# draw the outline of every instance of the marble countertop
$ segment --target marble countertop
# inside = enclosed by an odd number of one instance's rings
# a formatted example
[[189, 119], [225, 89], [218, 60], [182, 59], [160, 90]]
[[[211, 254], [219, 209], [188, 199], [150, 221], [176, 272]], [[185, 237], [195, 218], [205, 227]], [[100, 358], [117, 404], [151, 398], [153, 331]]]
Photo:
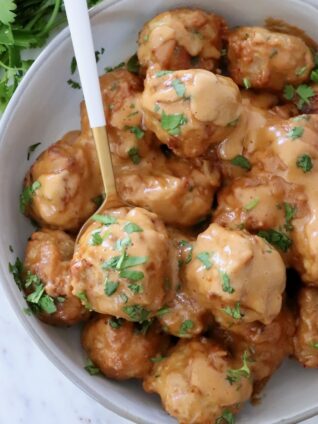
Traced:
[[[129, 424], [130, 422], [105, 409], [89, 397], [64, 377], [62, 373], [55, 368], [28, 336], [15, 316], [0, 287], [0, 417], [0, 424]], [[301, 424], [318, 424], [318, 416], [307, 421]], [[318, 7], [318, 0], [306, 0], [315, 6]]]

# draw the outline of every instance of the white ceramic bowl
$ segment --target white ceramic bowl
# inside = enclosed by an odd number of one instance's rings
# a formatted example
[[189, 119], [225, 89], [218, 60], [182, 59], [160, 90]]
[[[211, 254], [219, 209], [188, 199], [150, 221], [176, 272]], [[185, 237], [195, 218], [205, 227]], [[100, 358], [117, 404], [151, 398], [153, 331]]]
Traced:
[[[162, 409], [157, 397], [145, 394], [139, 385], [133, 382], [118, 383], [99, 377], [90, 377], [83, 368], [85, 359], [80, 344], [79, 328], [57, 329], [43, 324], [35, 318], [26, 316], [23, 312], [25, 303], [8, 270], [8, 262], [14, 260], [16, 255], [22, 256], [27, 238], [32, 229], [28, 221], [20, 214], [18, 199], [23, 178], [31, 163], [27, 161], [27, 150], [29, 145], [42, 141], [41, 150], [46, 148], [69, 130], [79, 128], [79, 106], [82, 92], [71, 89], [66, 82], [70, 77], [70, 62], [73, 55], [68, 30], [64, 30], [52, 41], [35, 62], [12, 99], [1, 121], [0, 134], [0, 205], [0, 242], [1, 284], [14, 310], [30, 335], [53, 363], [68, 377], [81, 388], [103, 405], [117, 413], [138, 423], [161, 424], [174, 422]], [[104, 47], [106, 51], [99, 64], [101, 73], [104, 67], [117, 64], [135, 51], [137, 35], [144, 22], [159, 12], [178, 6], [188, 6], [201, 7], [223, 15], [231, 25], [241, 24], [262, 24], [266, 17], [277, 17], [306, 30], [309, 35], [318, 40], [318, 10], [302, 2], [293, 0], [128, 0], [106, 1], [91, 12], [96, 48]], [[239, 418], [238, 423], [268, 424], [295, 423], [318, 413], [318, 376], [316, 370], [305, 370], [292, 361], [287, 361], [273, 377], [265, 390], [262, 403], [256, 407], [246, 406]], [[13, 246], [15, 254], [10, 253], [9, 245]]]

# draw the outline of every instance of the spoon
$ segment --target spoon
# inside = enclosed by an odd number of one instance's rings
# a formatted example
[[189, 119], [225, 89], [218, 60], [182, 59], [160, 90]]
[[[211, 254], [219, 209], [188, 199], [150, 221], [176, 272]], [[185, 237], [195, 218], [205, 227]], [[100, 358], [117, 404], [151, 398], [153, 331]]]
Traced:
[[[98, 214], [108, 209], [122, 207], [124, 204], [118, 195], [116, 187], [106, 126], [106, 122], [97, 68], [92, 34], [86, 0], [64, 0], [65, 8], [79, 73], [85, 101], [90, 125], [95, 143], [106, 197], [100, 208], [94, 213]], [[91, 218], [89, 218], [82, 227], [77, 237], [76, 243], [87, 228], [91, 223]]]

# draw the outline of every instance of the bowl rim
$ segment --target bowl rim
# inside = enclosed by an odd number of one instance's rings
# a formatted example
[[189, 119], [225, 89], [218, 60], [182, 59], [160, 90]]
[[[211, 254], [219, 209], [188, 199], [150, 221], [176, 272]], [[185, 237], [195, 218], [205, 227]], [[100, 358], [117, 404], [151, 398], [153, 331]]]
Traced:
[[[137, 424], [150, 424], [149, 422], [139, 417], [128, 411], [124, 407], [110, 401], [101, 396], [98, 391], [88, 385], [72, 370], [65, 365], [56, 353], [49, 348], [36, 331], [25, 318], [25, 314], [17, 305], [13, 290], [6, 276], [3, 263], [0, 261], [0, 282], [4, 281], [6, 283], [0, 285], [4, 291], [11, 307], [15, 315], [22, 326], [35, 344], [48, 359], [63, 375], [91, 398], [107, 409], [121, 417], [131, 421]], [[37, 73], [53, 50], [70, 37], [69, 27], [67, 26], [56, 35], [51, 40], [37, 57], [16, 90], [7, 106], [5, 111], [0, 119], [0, 154], [1, 152], [1, 136], [6, 130], [10, 123], [12, 114], [20, 99], [24, 94], [25, 89], [31, 80], [37, 77]], [[89, 13], [91, 18], [123, 1], [124, 0], [104, 0], [101, 4], [94, 6]], [[316, 406], [293, 417], [295, 423], [318, 415], [318, 400]], [[312, 11], [313, 13], [317, 14], [318, 2], [317, 3], [317, 8], [305, 0], [288, 0], [289, 2]], [[280, 423], [290, 422], [283, 419]]]

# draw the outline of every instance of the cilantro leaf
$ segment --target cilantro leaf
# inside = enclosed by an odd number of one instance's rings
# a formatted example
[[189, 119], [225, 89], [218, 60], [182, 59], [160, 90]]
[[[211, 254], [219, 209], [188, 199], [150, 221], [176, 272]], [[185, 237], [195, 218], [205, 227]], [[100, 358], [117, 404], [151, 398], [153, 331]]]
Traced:
[[158, 78], [168, 75], [173, 73], [173, 71], [167, 70], [163, 70], [156, 72], [155, 76]]
[[235, 292], [235, 290], [231, 285], [231, 281], [229, 276], [226, 272], [220, 271], [220, 273], [222, 280], [222, 287], [223, 291], [228, 293], [231, 294]]
[[163, 110], [161, 118], [161, 125], [163, 129], [173, 136], [177, 136], [181, 134], [181, 127], [187, 123], [188, 121], [187, 117], [183, 114], [177, 114], [167, 115]]
[[248, 171], [252, 168], [250, 161], [244, 156], [242, 155], [236, 155], [231, 161], [232, 164]]
[[293, 229], [292, 221], [294, 218], [296, 214], [297, 210], [296, 206], [286, 202], [284, 202], [283, 207], [284, 205], [285, 219], [285, 228], [288, 232], [289, 231]]
[[119, 328], [123, 325], [124, 321], [122, 318], [117, 318], [113, 317], [108, 320], [109, 325], [114, 329], [118, 329]]
[[186, 90], [186, 88], [184, 84], [180, 79], [177, 78], [173, 80], [171, 84], [175, 91], [178, 97], [184, 97]]
[[297, 127], [293, 127], [288, 133], [287, 136], [293, 140], [297, 139], [298, 138], [302, 137], [302, 136], [304, 132], [304, 128], [300, 126], [295, 126]]
[[196, 257], [204, 266], [208, 271], [212, 266], [213, 265], [211, 261], [210, 256], [211, 256], [209, 252], [199, 252]]
[[31, 204], [36, 191], [37, 190], [41, 187], [41, 183], [39, 181], [35, 181], [31, 186], [28, 186], [24, 188], [20, 196], [20, 209], [21, 213], [25, 213], [27, 207]]
[[253, 199], [252, 199], [246, 204], [244, 205], [244, 209], [245, 211], [249, 211], [255, 208], [259, 203], [260, 199], [257, 197]]
[[100, 232], [94, 232], [93, 234], [92, 232], [91, 238], [89, 242], [90, 245], [95, 246], [101, 245], [103, 243], [103, 239]]
[[243, 84], [245, 89], [247, 90], [251, 88], [251, 83], [249, 79], [247, 78], [243, 78]]
[[119, 286], [119, 282], [115, 282], [110, 280], [106, 280], [105, 284], [104, 291], [107, 296], [112, 296], [117, 290]]
[[307, 154], [303, 154], [303, 155], [298, 156], [296, 163], [297, 167], [303, 170], [304, 173], [310, 172], [313, 167], [313, 165], [311, 157]]
[[144, 273], [140, 271], [131, 270], [127, 269], [125, 269], [121, 271], [119, 275], [122, 278], [126, 278], [128, 279], [136, 282], [142, 280], [144, 277]]
[[132, 222], [128, 222], [124, 227], [124, 231], [128, 233], [129, 234], [139, 232], [143, 232], [143, 229], [138, 225]]
[[241, 311], [240, 306], [240, 302], [236, 302], [236, 303], [233, 308], [229, 306], [225, 306], [227, 307], [220, 309], [228, 315], [232, 317], [233, 319], [238, 320], [242, 319], [244, 316], [244, 315]]
[[109, 225], [115, 224], [117, 223], [117, 219], [114, 217], [110, 215], [106, 215], [96, 214], [92, 216], [92, 220], [99, 222], [106, 226], [111, 226]]
[[92, 311], [93, 309], [90, 303], [89, 302], [85, 291], [81, 291], [83, 292], [76, 293], [76, 297], [78, 297], [81, 301], [83, 305], [87, 310]]
[[242, 377], [243, 378], [249, 378], [251, 375], [251, 371], [248, 365], [249, 360], [248, 357], [248, 352], [244, 351], [242, 358], [243, 362], [243, 364], [241, 368], [237, 369], [230, 369], [227, 371], [227, 375], [226, 379], [231, 385], [234, 383], [240, 382]]
[[139, 60], [137, 54], [132, 55], [128, 61], [126, 66], [128, 71], [133, 73], [138, 74], [140, 69], [140, 65]]
[[189, 330], [191, 330], [194, 326], [194, 324], [192, 320], [185, 320], [181, 325], [179, 331], [179, 335], [182, 337], [187, 335]]
[[287, 252], [289, 248], [290, 248], [292, 244], [292, 240], [285, 234], [276, 230], [272, 229], [268, 229], [270, 230], [262, 230], [258, 232], [258, 236], [263, 238], [268, 242], [277, 248], [283, 251], [283, 252]]
[[14, 22], [16, 15], [14, 12], [17, 8], [17, 7], [14, 0], [1, 0], [0, 15], [0, 20], [4, 25], [8, 25]]
[[84, 367], [87, 372], [92, 376], [96, 375], [101, 373], [100, 369], [89, 359], [88, 359], [86, 364], [85, 367]]
[[284, 98], [289, 101], [292, 100], [295, 94], [295, 88], [291, 85], [287, 85], [284, 87], [283, 94]]
[[27, 154], [27, 160], [29, 160], [32, 154], [37, 148], [37, 147], [41, 145], [41, 143], [40, 142], [29, 146]]
[[123, 311], [129, 316], [130, 320], [134, 322], [138, 322], [142, 323], [142, 322], [146, 321], [150, 313], [150, 312], [143, 308], [142, 306], [138, 305], [129, 305], [131, 306], [127, 306], [123, 307]]
[[218, 417], [215, 423], [216, 424], [235, 424], [235, 417], [233, 413], [230, 410], [226, 409], [225, 409], [220, 417]]
[[139, 149], [137, 147], [133, 147], [128, 150], [128, 155], [133, 163], [136, 165], [137, 165], [141, 162], [141, 158], [139, 154]]

